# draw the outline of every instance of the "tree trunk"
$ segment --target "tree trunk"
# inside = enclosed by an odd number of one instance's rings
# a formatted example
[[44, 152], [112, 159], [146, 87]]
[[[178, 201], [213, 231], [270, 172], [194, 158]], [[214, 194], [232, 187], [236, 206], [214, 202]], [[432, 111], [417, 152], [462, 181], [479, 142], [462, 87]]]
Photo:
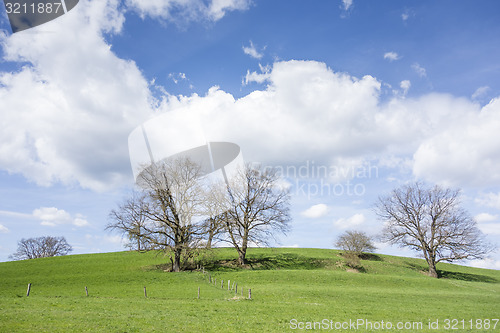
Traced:
[[238, 265], [243, 266], [247, 263], [246, 260], [246, 250], [245, 252], [241, 251], [238, 251], [239, 256], [238, 259]]
[[206, 246], [207, 249], [211, 249], [212, 245], [212, 242], [214, 234], [212, 230], [210, 230], [209, 233]]
[[175, 272], [180, 272], [181, 251], [181, 249], [174, 249], [174, 259], [172, 263], [172, 271]]
[[436, 265], [435, 261], [431, 260], [429, 260], [428, 263], [429, 268], [428, 275], [435, 278], [438, 278], [438, 274], [436, 269]]
[[238, 249], [239, 258], [238, 256], [238, 264], [241, 266], [243, 266], [247, 264], [246, 258], [246, 254], [248, 243], [247, 238], [244, 238], [242, 242], [242, 246]]

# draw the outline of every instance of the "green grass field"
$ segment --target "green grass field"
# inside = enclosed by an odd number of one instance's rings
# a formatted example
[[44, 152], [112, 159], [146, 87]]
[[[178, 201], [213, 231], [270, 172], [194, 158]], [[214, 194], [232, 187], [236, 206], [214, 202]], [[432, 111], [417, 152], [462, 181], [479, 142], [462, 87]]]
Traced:
[[[150, 253], [126, 252], [70, 256], [0, 263], [0, 332], [282, 332], [305, 331], [309, 328], [336, 331], [444, 332], [449, 324], [450, 331], [500, 332], [500, 323], [495, 325], [494, 319], [500, 318], [500, 271], [480, 269], [447, 264], [437, 265], [444, 278], [434, 280], [421, 272], [426, 268], [423, 260], [381, 255], [375, 255], [361, 262], [363, 267], [360, 272], [347, 271], [337, 251], [316, 249], [250, 249], [248, 257], [252, 263], [249, 269], [238, 269], [232, 264], [237, 255], [233, 249], [223, 248], [205, 256], [205, 266], [218, 285], [208, 283], [208, 274], [196, 271], [177, 273], [164, 272], [168, 258]], [[238, 283], [238, 294], [227, 290], [227, 280]], [[26, 297], [27, 283], [32, 283], [30, 296]], [[429, 329], [429, 321], [438, 325], [436, 329]], [[248, 288], [252, 288], [252, 299], [248, 300]], [[224, 290], [220, 286], [220, 279], [224, 280]], [[200, 286], [201, 298], [196, 297]], [[143, 296], [146, 285], [148, 297]], [[84, 295], [88, 286], [89, 296]], [[398, 323], [404, 329], [397, 330]], [[384, 329], [390, 324], [392, 329]]]

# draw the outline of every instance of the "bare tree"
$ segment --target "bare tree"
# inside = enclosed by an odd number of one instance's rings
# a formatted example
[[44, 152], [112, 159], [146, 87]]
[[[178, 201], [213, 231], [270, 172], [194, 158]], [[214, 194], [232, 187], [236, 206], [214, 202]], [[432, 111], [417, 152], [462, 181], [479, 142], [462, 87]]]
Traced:
[[280, 178], [276, 170], [255, 168], [248, 165], [242, 170], [233, 179], [229, 180], [229, 186], [224, 190], [229, 192], [229, 196], [220, 195], [219, 198], [226, 198], [226, 211], [220, 216], [223, 220], [229, 240], [238, 252], [238, 263], [242, 265], [246, 264], [246, 254], [249, 244], [268, 244], [269, 239], [275, 238], [277, 232], [286, 233], [289, 229], [289, 204], [290, 196], [288, 191], [279, 185]]
[[145, 228], [148, 222], [146, 212], [149, 206], [145, 194], [134, 191], [130, 198], [125, 199], [123, 203], [119, 204], [117, 209], [112, 210], [110, 213], [110, 217], [114, 222], [107, 225], [106, 229], [111, 230], [118, 230], [127, 236], [130, 242], [128, 246], [132, 249], [139, 251], [147, 251], [152, 247], [147, 237], [144, 237], [146, 230]]
[[206, 219], [203, 224], [204, 232], [206, 236], [205, 242], [206, 240], [205, 246], [207, 249], [211, 249], [214, 243], [214, 242], [218, 241], [220, 236], [225, 233], [225, 225], [223, 219], [224, 215], [218, 215]]
[[[139, 201], [122, 205], [111, 212], [110, 217], [113, 222], [108, 224], [107, 228], [114, 229], [119, 229], [144, 241], [153, 248], [166, 251], [171, 250], [172, 254], [171, 259], [173, 271], [177, 272], [181, 270], [181, 258], [189, 255], [190, 250], [199, 245], [201, 226], [193, 220], [200, 211], [203, 189], [200, 188], [199, 178], [204, 175], [200, 165], [185, 157], [178, 158], [157, 163], [144, 169], [138, 178], [138, 182], [144, 190], [144, 194]], [[136, 217], [144, 218], [144, 223], [138, 228]]]
[[418, 182], [413, 184], [403, 186], [392, 191], [390, 195], [379, 198], [375, 210], [380, 219], [384, 221], [385, 225], [382, 235], [382, 240], [403, 247], [408, 247], [421, 253], [427, 262], [430, 277], [438, 277], [436, 266], [437, 262], [445, 261], [449, 262], [464, 259], [482, 259], [492, 248], [485, 243], [484, 238], [475, 221], [460, 205], [459, 190], [454, 190], [437, 186], [427, 187]]
[[18, 242], [18, 248], [16, 252], [9, 257], [15, 260], [33, 259], [36, 258], [60, 256], [66, 255], [72, 251], [72, 247], [69, 245], [64, 237], [59, 237], [46, 236], [34, 238], [22, 239]]
[[354, 268], [360, 265], [360, 256], [365, 252], [373, 252], [376, 248], [373, 243], [371, 238], [365, 233], [360, 231], [347, 231], [339, 236], [336, 240], [335, 245], [344, 251], [343, 255], [346, 259], [347, 265]]
[[354, 254], [359, 257], [364, 252], [371, 252], [376, 249], [370, 237], [365, 233], [361, 231], [347, 231], [339, 236], [335, 244], [337, 246], [343, 250]]

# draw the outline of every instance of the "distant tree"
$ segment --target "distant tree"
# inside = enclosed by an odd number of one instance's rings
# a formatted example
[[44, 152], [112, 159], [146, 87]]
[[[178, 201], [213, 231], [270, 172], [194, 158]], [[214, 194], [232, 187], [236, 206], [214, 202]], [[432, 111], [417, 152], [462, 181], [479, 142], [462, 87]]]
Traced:
[[[289, 202], [290, 198], [289, 191], [280, 186], [279, 182], [280, 178], [276, 170], [256, 168], [246, 165], [244, 169], [239, 171], [235, 177], [229, 180], [229, 187], [223, 186], [218, 190], [213, 189], [214, 194], [219, 192], [218, 199], [211, 198], [212, 204], [221, 200], [225, 200], [220, 211], [226, 211], [219, 216], [223, 221], [229, 242], [234, 246], [238, 253], [238, 263], [242, 265], [246, 264], [246, 255], [249, 244], [268, 244], [269, 238], [275, 238], [277, 233], [286, 233], [289, 229]], [[224, 195], [228, 190], [230, 195]]]
[[360, 257], [364, 252], [373, 252], [376, 248], [373, 243], [371, 238], [365, 233], [361, 231], [347, 231], [339, 236], [335, 244], [338, 247], [344, 251], [352, 253]]
[[443, 261], [451, 262], [455, 260], [468, 259], [482, 259], [492, 248], [485, 242], [484, 237], [478, 228], [475, 220], [460, 205], [459, 190], [454, 190], [438, 186], [427, 187], [419, 181], [393, 190], [390, 195], [379, 198], [375, 210], [378, 216], [385, 224], [382, 234], [382, 240], [403, 247], [408, 247], [421, 253], [427, 262], [430, 276], [438, 278], [436, 263]]
[[35, 238], [21, 239], [18, 243], [18, 248], [16, 252], [10, 256], [11, 259], [18, 260], [30, 259], [46, 257], [62, 256], [67, 254], [72, 251], [72, 247], [69, 245], [64, 237], [59, 237], [45, 236]]

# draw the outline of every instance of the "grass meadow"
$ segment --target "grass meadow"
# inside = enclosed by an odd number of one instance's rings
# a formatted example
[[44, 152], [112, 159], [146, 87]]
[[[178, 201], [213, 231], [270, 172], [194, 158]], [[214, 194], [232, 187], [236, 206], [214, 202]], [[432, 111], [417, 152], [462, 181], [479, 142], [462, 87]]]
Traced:
[[[474, 332], [500, 332], [500, 324], [494, 320], [500, 318], [500, 271], [473, 268], [447, 264], [438, 264], [442, 277], [436, 280], [425, 275], [425, 261], [418, 259], [380, 255], [366, 256], [359, 271], [349, 270], [336, 250], [283, 248], [275, 249], [253, 248], [248, 251], [249, 267], [242, 269], [235, 266], [236, 252], [229, 248], [218, 248], [200, 257], [207, 272], [191, 271], [172, 273], [164, 271], [169, 258], [155, 253], [120, 252], [114, 253], [79, 255], [0, 263], [0, 332], [292, 332], [296, 331], [377, 332], [442, 332], [447, 331]], [[238, 284], [238, 292], [227, 290], [227, 280]], [[26, 298], [27, 284], [32, 283], [30, 296]], [[248, 288], [252, 289], [252, 299], [248, 299]], [[88, 286], [89, 297], [84, 293]], [[147, 298], [143, 295], [146, 286]]]

